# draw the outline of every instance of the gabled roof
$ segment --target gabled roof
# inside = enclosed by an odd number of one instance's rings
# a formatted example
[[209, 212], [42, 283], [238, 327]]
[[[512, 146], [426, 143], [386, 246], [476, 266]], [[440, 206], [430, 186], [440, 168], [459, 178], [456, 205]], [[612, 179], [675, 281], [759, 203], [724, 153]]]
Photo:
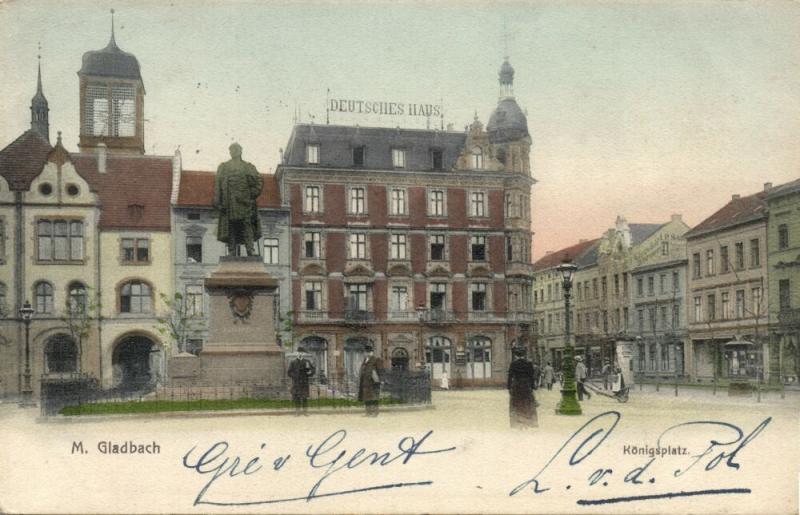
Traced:
[[30, 185], [34, 178], [40, 174], [52, 148], [48, 141], [37, 132], [32, 130], [27, 130], [0, 152], [0, 174], [8, 183], [11, 190], [22, 191], [29, 189]]
[[[211, 207], [213, 203], [216, 173], [207, 171], [182, 171], [177, 203], [178, 207]], [[257, 205], [262, 208], [281, 208], [281, 201], [279, 187], [274, 175], [262, 174], [264, 185], [261, 193], [257, 199]]]
[[642, 242], [648, 238], [661, 228], [665, 224], [652, 224], [654, 223], [645, 224], [631, 223], [629, 227], [631, 235], [631, 241], [632, 245], [636, 245]]
[[762, 191], [758, 193], [744, 197], [734, 198], [713, 214], [701, 222], [683, 236], [688, 239], [698, 237], [713, 232], [764, 219], [766, 215], [765, 210], [765, 199], [766, 193]]
[[578, 243], [571, 246], [551, 253], [541, 258], [532, 265], [535, 272], [555, 267], [561, 264], [564, 260], [568, 259], [580, 267], [579, 261], [585, 254], [590, 253], [593, 248], [596, 249], [599, 238]]
[[70, 158], [79, 174], [96, 189], [102, 208], [98, 227], [105, 230], [115, 229], [162, 231], [170, 231], [170, 198], [172, 183], [172, 158], [163, 156], [135, 156], [107, 155], [106, 173], [98, 173], [98, 158], [96, 154], [70, 154]]
[[466, 136], [465, 132], [451, 132], [447, 131], [329, 125], [297, 124], [294, 128], [285, 152], [283, 166], [306, 166], [305, 147], [307, 143], [320, 144], [319, 164], [310, 166], [322, 168], [354, 168], [353, 157], [353, 147], [365, 146], [364, 164], [362, 169], [393, 170], [392, 155], [392, 148], [401, 148], [406, 150], [406, 163], [405, 170], [432, 170], [431, 149], [439, 149], [443, 151], [442, 170], [452, 170], [465, 144]]

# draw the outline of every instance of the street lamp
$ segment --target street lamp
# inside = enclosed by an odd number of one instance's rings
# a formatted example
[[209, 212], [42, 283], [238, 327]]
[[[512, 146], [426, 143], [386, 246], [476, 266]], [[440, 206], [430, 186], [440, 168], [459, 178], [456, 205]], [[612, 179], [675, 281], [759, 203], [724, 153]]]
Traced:
[[31, 383], [30, 350], [30, 344], [29, 340], [30, 326], [34, 311], [29, 301], [26, 300], [22, 308], [19, 309], [19, 314], [25, 326], [25, 366], [23, 376], [23, 387], [19, 404], [20, 407], [26, 407], [35, 406], [33, 399], [33, 393]]
[[570, 330], [571, 326], [570, 309], [570, 301], [573, 276], [578, 267], [567, 259], [562, 264], [557, 267], [557, 271], [561, 273], [563, 280], [562, 286], [565, 304], [565, 342], [564, 355], [562, 367], [564, 378], [563, 388], [561, 390], [562, 398], [556, 409], [556, 414], [567, 415], [581, 415], [582, 413], [576, 395], [575, 371], [573, 359], [573, 349], [570, 342]]

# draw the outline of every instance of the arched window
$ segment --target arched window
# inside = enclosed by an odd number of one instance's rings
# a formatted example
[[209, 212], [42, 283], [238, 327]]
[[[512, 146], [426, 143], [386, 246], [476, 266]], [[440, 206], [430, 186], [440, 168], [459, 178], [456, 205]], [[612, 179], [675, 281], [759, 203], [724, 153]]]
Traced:
[[153, 304], [151, 287], [145, 282], [138, 280], [134, 280], [123, 284], [120, 290], [120, 313], [147, 313], [152, 312], [152, 306]]
[[391, 358], [391, 368], [394, 370], [400, 370], [404, 371], [408, 369], [409, 356], [408, 352], [405, 348], [399, 347], [392, 351]]
[[450, 374], [450, 368], [452, 348], [452, 343], [450, 339], [442, 336], [432, 336], [428, 340], [425, 352], [425, 356], [426, 364], [430, 364], [433, 378], [440, 379], [444, 373]]
[[80, 282], [76, 281], [69, 284], [69, 308], [72, 313], [85, 313], [87, 308], [87, 303], [88, 299], [86, 286]]
[[48, 340], [45, 346], [45, 368], [48, 373], [65, 373], [76, 372], [78, 368], [78, 356], [77, 347], [75, 343], [69, 336], [61, 334], [53, 337]]
[[466, 369], [467, 378], [476, 379], [485, 379], [491, 377], [491, 348], [492, 342], [488, 337], [482, 336], [477, 336], [470, 339], [467, 344], [467, 371]]
[[53, 287], [50, 283], [43, 281], [36, 283], [34, 288], [35, 294], [35, 309], [36, 313], [53, 313]]

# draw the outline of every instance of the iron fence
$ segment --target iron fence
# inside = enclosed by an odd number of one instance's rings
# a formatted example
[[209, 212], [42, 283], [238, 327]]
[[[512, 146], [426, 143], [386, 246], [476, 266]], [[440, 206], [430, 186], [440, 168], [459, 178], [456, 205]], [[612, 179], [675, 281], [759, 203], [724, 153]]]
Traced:
[[[153, 384], [139, 385], [135, 387], [102, 389], [97, 380], [90, 376], [83, 375], [70, 378], [42, 378], [41, 401], [41, 413], [45, 416], [58, 415], [65, 407], [77, 407], [92, 404], [143, 402], [242, 401], [238, 407], [249, 408], [291, 407], [291, 381], [282, 384], [251, 382], [232, 382], [212, 384], [194, 384], [190, 386], [177, 386]], [[431, 385], [429, 375], [424, 371], [385, 370], [382, 375], [381, 396], [384, 402], [392, 404], [425, 404], [431, 401]], [[321, 376], [312, 378], [309, 384], [309, 395], [307, 403], [309, 408], [345, 408], [359, 405], [358, 398], [359, 389], [358, 378], [343, 376]], [[285, 401], [274, 403], [268, 403], [259, 401]], [[208, 409], [215, 409], [209, 404]]]

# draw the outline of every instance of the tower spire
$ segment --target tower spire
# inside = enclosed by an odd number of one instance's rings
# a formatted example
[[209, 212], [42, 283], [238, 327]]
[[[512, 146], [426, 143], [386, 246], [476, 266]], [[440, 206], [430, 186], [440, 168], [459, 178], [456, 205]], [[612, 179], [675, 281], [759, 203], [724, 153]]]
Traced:
[[115, 35], [115, 31], [114, 16], [115, 11], [112, 7], [112, 9], [110, 9], [111, 17], [111, 36], [110, 40], [109, 45], [110, 46], [116, 47]]
[[31, 101], [31, 130], [38, 133], [44, 138], [49, 141], [49, 123], [48, 116], [49, 110], [48, 103], [43, 93], [41, 74], [41, 45], [39, 42], [37, 57], [37, 86], [36, 93]]

